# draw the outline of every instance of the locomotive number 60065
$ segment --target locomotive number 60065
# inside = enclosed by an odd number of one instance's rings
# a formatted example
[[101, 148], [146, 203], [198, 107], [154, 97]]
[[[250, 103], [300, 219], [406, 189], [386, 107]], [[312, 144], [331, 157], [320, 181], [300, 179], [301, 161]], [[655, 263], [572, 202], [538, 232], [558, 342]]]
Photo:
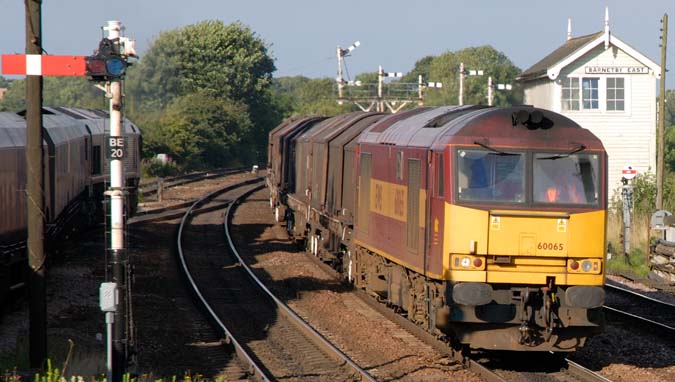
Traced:
[[539, 242], [537, 248], [541, 250], [553, 250], [560, 251], [564, 250], [564, 244], [562, 243]]

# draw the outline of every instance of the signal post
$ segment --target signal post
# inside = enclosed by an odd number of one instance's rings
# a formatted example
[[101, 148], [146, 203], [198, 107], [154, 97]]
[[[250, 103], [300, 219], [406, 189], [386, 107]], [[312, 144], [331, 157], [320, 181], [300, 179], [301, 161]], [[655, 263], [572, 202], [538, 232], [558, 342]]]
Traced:
[[108, 21], [107, 27], [108, 37], [101, 40], [98, 51], [92, 56], [86, 57], [86, 75], [92, 81], [105, 83], [101, 87], [110, 99], [110, 134], [106, 142], [106, 153], [110, 161], [110, 185], [105, 194], [110, 197], [110, 240], [106, 248], [111, 260], [112, 278], [108, 278], [100, 287], [100, 306], [105, 315], [107, 331], [107, 353], [108, 381], [122, 381], [126, 368], [128, 349], [127, 334], [128, 322], [127, 311], [128, 281], [126, 277], [128, 270], [128, 260], [124, 237], [126, 231], [124, 202], [126, 197], [123, 160], [126, 156], [126, 145], [122, 123], [123, 98], [122, 93], [122, 82], [128, 65], [127, 58], [136, 56], [134, 45], [132, 41], [121, 36], [122, 24], [118, 21]]

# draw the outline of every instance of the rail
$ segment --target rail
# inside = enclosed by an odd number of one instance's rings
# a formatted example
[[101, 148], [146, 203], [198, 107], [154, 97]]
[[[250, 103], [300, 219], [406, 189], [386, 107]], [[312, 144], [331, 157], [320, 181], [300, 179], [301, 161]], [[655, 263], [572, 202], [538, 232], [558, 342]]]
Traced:
[[375, 382], [376, 380], [371, 375], [356, 364], [351, 359], [308, 324], [299, 316], [285, 304], [274, 295], [255, 275], [248, 265], [246, 264], [234, 245], [229, 229], [230, 214], [232, 207], [236, 205], [249, 194], [265, 187], [262, 184], [260, 187], [250, 190], [228, 206], [225, 213], [224, 222], [225, 235], [230, 249], [253, 282], [257, 284], [260, 288], [286, 317], [294, 324], [310, 339], [318, 346], [340, 363], [342, 362], [358, 375], [361, 381]]
[[206, 300], [189, 271], [182, 249], [182, 232], [189, 218], [198, 207], [218, 195], [231, 190], [260, 180], [262, 178], [256, 178], [234, 184], [215, 191], [196, 201], [185, 213], [180, 223], [178, 233], [177, 242], [178, 254], [180, 261], [181, 269], [197, 298], [201, 303], [203, 307], [207, 311], [212, 322], [221, 330], [224, 335], [225, 341], [233, 346], [236, 354], [239, 359], [250, 367], [250, 371], [256, 379], [267, 382], [271, 380], [253, 358], [236, 339], [224, 324]]

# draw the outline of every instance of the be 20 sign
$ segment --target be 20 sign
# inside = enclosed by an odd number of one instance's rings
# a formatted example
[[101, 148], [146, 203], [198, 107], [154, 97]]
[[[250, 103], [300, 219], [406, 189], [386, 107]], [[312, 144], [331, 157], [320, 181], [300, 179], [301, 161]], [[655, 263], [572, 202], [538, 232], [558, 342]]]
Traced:
[[127, 138], [122, 136], [111, 136], [106, 138], [106, 158], [114, 160], [120, 160], [126, 157]]

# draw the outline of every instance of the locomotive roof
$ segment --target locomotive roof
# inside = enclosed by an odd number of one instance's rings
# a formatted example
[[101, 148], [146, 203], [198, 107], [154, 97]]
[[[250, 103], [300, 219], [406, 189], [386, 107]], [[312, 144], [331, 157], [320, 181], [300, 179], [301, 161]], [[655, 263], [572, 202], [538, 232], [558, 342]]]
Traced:
[[[376, 144], [439, 149], [449, 144], [459, 144], [474, 145], [476, 141], [485, 144], [507, 147], [535, 147], [557, 149], [565, 149], [582, 143], [589, 149], [604, 150], [600, 140], [591, 133], [563, 115], [550, 111], [529, 106], [517, 106], [505, 108], [466, 105], [438, 107], [400, 120], [380, 132], [378, 128], [382, 121], [372, 126], [359, 138], [359, 143]], [[539, 115], [542, 119], [540, 123], [533, 123]]]
[[51, 113], [43, 113], [43, 126], [46, 130], [53, 143], [56, 144], [89, 135], [89, 134], [83, 121], [78, 120], [66, 114], [57, 112], [57, 113], [49, 112]]
[[336, 138], [336, 136], [340, 135], [348, 128], [352, 126], [362, 120], [370, 116], [375, 115], [381, 115], [381, 113], [371, 112], [366, 112], [358, 111], [351, 113], [347, 114], [344, 119], [339, 119], [340, 123], [331, 129], [324, 129], [320, 131], [314, 136], [312, 140], [317, 143], [324, 143], [329, 142]]
[[15, 113], [9, 112], [0, 112], [0, 129], [11, 128], [18, 128], [25, 127], [26, 122], [21, 116]]
[[[87, 125], [92, 130], [92, 134], [105, 134], [109, 132], [109, 113], [103, 110], [81, 108], [69, 107], [58, 107], [54, 108], [46, 108], [49, 110], [67, 115], [75, 119], [81, 120], [85, 120]], [[140, 133], [139, 128], [126, 117], [123, 119], [124, 135], [135, 135]]]

